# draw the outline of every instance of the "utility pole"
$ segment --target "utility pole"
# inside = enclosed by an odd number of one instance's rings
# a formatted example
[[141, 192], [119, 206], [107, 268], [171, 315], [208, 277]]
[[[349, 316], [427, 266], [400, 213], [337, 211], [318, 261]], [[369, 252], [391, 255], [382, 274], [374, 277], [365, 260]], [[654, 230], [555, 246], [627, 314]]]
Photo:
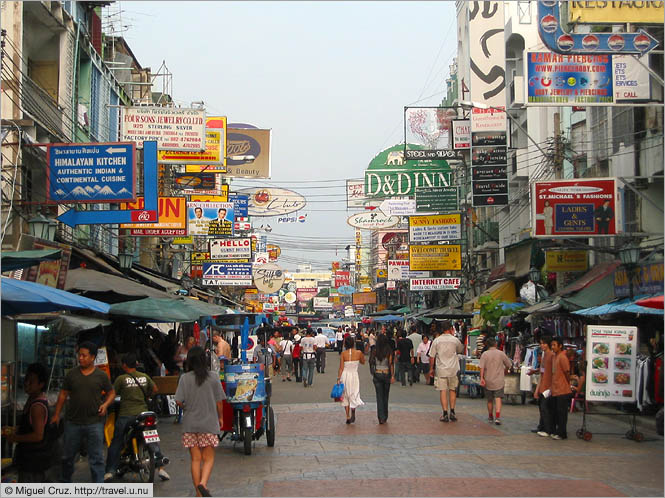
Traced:
[[560, 115], [558, 112], [554, 114], [554, 163], [555, 179], [563, 179], [563, 151], [560, 119]]

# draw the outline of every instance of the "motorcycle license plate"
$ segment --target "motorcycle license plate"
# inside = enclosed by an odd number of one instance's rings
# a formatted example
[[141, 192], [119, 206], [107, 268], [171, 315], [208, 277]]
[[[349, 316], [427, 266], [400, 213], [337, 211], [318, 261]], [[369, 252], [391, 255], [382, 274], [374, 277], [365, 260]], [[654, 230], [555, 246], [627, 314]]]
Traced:
[[146, 443], [152, 443], [159, 442], [160, 440], [157, 430], [146, 430], [148, 431], [143, 431], [143, 436]]

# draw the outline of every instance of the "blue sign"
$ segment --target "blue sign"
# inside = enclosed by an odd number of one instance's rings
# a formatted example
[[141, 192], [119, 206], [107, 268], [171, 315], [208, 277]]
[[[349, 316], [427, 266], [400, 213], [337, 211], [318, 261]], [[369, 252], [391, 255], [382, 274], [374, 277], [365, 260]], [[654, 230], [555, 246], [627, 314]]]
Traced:
[[127, 202], [135, 200], [135, 143], [80, 143], [79, 144], [53, 145], [48, 147], [48, 198], [51, 202], [66, 203], [86, 203]]
[[564, 32], [561, 26], [559, 4], [564, 2], [549, 0], [539, 0], [538, 5], [538, 27], [540, 36], [543, 42], [550, 50], [562, 54], [582, 54], [586, 55], [593, 54], [632, 54], [641, 55], [645, 54], [658, 46], [658, 41], [648, 33], [641, 29], [637, 32], [589, 33], [570, 33]]
[[338, 289], [338, 293], [344, 295], [349, 295], [353, 294], [356, 290], [353, 286], [340, 286]]
[[611, 104], [613, 100], [613, 86], [612, 55], [588, 55], [584, 56], [559, 54], [550, 52], [528, 52], [528, 103], [533, 104], [581, 105], [592, 104]]
[[153, 223], [158, 221], [158, 199], [157, 176], [157, 141], [144, 141], [144, 209], [134, 210], [81, 211], [70, 209], [56, 219], [71, 227], [87, 224], [108, 224], [131, 223]]
[[248, 217], [248, 212], [249, 196], [241, 194], [233, 193], [229, 193], [229, 202], [233, 202], [234, 206], [235, 217]]
[[227, 285], [252, 286], [252, 263], [203, 263], [203, 268], [202, 281], [203, 285]]
[[594, 204], [555, 204], [555, 232], [582, 233], [595, 233], [594, 216], [595, 208]]

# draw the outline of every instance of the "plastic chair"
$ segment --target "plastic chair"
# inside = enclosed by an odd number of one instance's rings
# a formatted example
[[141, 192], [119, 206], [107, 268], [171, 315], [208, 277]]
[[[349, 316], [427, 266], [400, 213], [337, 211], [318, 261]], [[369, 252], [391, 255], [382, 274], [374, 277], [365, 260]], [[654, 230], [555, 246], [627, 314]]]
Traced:
[[584, 393], [579, 393], [581, 392], [576, 391], [571, 401], [570, 413], [573, 413], [575, 410], [575, 405], [576, 401], [583, 401], [584, 403], [585, 411], [588, 412], [588, 403], [585, 397]]

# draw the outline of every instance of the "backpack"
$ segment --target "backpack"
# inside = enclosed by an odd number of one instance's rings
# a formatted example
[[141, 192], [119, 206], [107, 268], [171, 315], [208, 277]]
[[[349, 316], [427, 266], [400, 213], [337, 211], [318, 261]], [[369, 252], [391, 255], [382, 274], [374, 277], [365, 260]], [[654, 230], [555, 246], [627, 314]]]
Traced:
[[292, 353], [292, 358], [296, 358], [299, 359], [301, 355], [301, 347], [299, 342], [293, 346]]

